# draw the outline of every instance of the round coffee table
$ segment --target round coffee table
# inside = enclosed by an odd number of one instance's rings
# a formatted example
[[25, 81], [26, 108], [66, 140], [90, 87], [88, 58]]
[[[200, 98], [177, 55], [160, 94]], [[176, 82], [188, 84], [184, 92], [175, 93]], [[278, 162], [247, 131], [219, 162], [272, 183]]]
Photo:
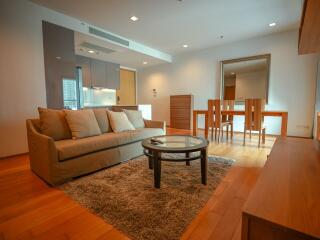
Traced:
[[[161, 170], [161, 161], [182, 162], [186, 162], [186, 165], [190, 165], [190, 161], [200, 159], [201, 165], [201, 176], [202, 184], [206, 185], [207, 181], [207, 154], [208, 140], [198, 137], [189, 136], [181, 135], [165, 135], [163, 136], [158, 136], [146, 139], [142, 141], [142, 145], [144, 149], [144, 154], [148, 156], [149, 162], [149, 168], [154, 170], [154, 184], [155, 188], [160, 188]], [[154, 144], [150, 139], [161, 141], [161, 143]], [[191, 154], [189, 153], [199, 152], [199, 154]], [[166, 154], [162, 153], [172, 153], [172, 155]], [[183, 156], [180, 156], [179, 153], [183, 153]]]

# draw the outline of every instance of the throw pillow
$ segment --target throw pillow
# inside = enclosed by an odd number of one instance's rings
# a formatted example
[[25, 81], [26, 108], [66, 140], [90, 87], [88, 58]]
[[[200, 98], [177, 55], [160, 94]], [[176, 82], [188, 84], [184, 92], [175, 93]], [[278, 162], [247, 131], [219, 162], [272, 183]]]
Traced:
[[134, 126], [131, 123], [128, 119], [127, 115], [123, 112], [119, 112], [107, 111], [111, 127], [114, 132], [120, 132], [128, 130], [135, 130]]
[[40, 120], [40, 129], [41, 133], [47, 136], [52, 137], [55, 141], [66, 139], [70, 139], [71, 137], [71, 133], [65, 118], [65, 114], [63, 110], [57, 110], [38, 107], [39, 116]]
[[66, 114], [66, 119], [71, 130], [73, 139], [77, 139], [98, 135], [102, 134], [94, 114], [93, 110], [89, 109], [85, 109], [87, 110], [64, 110]]
[[127, 116], [129, 120], [136, 129], [139, 128], [144, 128], [145, 126], [145, 124], [143, 118], [142, 113], [141, 111], [131, 110], [124, 109], [124, 111]]
[[93, 108], [93, 111], [95, 115], [97, 121], [101, 131], [103, 133], [111, 132], [112, 131], [110, 126], [107, 113], [106, 108]]

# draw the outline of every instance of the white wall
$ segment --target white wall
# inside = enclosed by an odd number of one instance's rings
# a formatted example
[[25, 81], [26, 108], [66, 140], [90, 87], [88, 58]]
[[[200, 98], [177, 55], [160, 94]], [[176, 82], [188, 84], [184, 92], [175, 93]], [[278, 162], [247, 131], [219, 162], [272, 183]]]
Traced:
[[[188, 94], [192, 93], [194, 96], [194, 109], [207, 109], [207, 100], [211, 98], [218, 98], [220, 95], [220, 61], [230, 59], [270, 53], [271, 55], [271, 60], [269, 92], [269, 103], [266, 109], [289, 111], [288, 134], [296, 136], [311, 136], [312, 129], [315, 98], [316, 76], [316, 66], [320, 55], [305, 55], [299, 56], [297, 52], [298, 46], [298, 31], [288, 32], [240, 41], [234, 43], [179, 55], [174, 58], [172, 64], [164, 64], [139, 70], [138, 77], [138, 103], [148, 104], [152, 104], [153, 114], [153, 119], [166, 120], [169, 124], [169, 96], [175, 94]], [[277, 134], [280, 130], [280, 119], [268, 117], [266, 118], [267, 132]], [[243, 127], [243, 120], [237, 117], [235, 130], [241, 130]], [[158, 92], [156, 97], [153, 96], [152, 91], [155, 88]], [[203, 120], [199, 126], [203, 128]]]
[[266, 88], [266, 79], [267, 75], [266, 71], [256, 71], [258, 72], [254, 72], [238, 73], [236, 76], [236, 86], [235, 99], [240, 100], [244, 100], [248, 98], [265, 98]]
[[48, 21], [83, 32], [87, 31], [80, 21], [59, 13], [37, 5], [26, 0], [1, 0], [0, 3], [0, 94], [0, 157], [24, 153], [28, 151], [26, 135], [26, 130], [25, 121], [29, 118], [34, 118], [38, 116], [37, 109], [38, 106], [46, 106], [46, 97], [44, 67], [42, 33], [42, 20]]
[[25, 119], [37, 116], [37, 106], [46, 106], [46, 96], [44, 76], [44, 68], [42, 38], [42, 30], [41, 19], [35, 8], [27, 1], [22, 4], [16, 4], [20, 1], [1, 1], [0, 5], [0, 70], [1, 68], [0, 96], [0, 157], [27, 152], [26, 132]]

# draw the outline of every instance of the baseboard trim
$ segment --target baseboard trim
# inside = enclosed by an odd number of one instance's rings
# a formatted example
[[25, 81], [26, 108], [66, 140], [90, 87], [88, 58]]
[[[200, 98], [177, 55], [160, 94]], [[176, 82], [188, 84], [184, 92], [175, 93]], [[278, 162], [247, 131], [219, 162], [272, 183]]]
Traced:
[[0, 157], [0, 160], [11, 158], [17, 157], [25, 155], [28, 155], [30, 153], [28, 152], [24, 152], [26, 153], [21, 153], [12, 155], [4, 156]]
[[[313, 139], [313, 137], [305, 137], [301, 136], [287, 135], [287, 137], [297, 138], [308, 139]], [[274, 137], [278, 137], [281, 135], [279, 134], [280, 135], [272, 134], [266, 134], [266, 136]], [[232, 131], [235, 133], [240, 134], [244, 134], [243, 132], [239, 131]], [[198, 130], [204, 131], [206, 129], [202, 128], [198, 128]], [[258, 135], [258, 133], [256, 132], [252, 132], [252, 135]], [[226, 130], [223, 130], [223, 132], [226, 132]], [[209, 133], [210, 135], [210, 131], [209, 129]]]

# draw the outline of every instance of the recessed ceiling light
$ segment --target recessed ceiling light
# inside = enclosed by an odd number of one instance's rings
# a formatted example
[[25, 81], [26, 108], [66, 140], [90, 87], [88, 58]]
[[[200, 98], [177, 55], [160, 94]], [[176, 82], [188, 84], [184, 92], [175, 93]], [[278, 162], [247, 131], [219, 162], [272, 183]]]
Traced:
[[273, 27], [277, 25], [275, 24], [277, 23], [273, 22], [269, 24], [269, 27]]
[[136, 21], [139, 19], [138, 17], [134, 16], [133, 15], [130, 19], [135, 22]]
[[96, 52], [92, 50], [88, 50], [89, 53], [94, 53]]
[[184, 48], [188, 48], [188, 45], [186, 44], [183, 45]]
[[144, 66], [145, 65], [149, 63], [146, 61], [143, 62]]

